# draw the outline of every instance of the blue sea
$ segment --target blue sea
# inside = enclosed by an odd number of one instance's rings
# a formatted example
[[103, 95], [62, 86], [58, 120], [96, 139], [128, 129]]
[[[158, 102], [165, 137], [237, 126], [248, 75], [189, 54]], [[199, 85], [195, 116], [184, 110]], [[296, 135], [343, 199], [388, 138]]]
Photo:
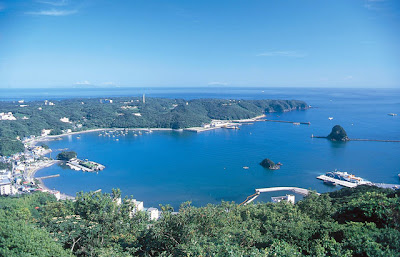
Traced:
[[[45, 180], [46, 186], [74, 196], [75, 192], [101, 189], [105, 192], [110, 192], [112, 188], [121, 188], [123, 195], [128, 195], [144, 202], [145, 207], [157, 207], [161, 204], [170, 204], [177, 209], [182, 202], [191, 201], [194, 206], [203, 206], [209, 203], [214, 204], [224, 201], [233, 201], [240, 203], [257, 188], [280, 186], [293, 186], [325, 192], [341, 188], [328, 186], [315, 178], [320, 174], [336, 169], [349, 172], [374, 182], [379, 182], [400, 184], [397, 174], [400, 173], [400, 143], [376, 142], [357, 142], [337, 143], [322, 139], [311, 138], [311, 135], [325, 136], [330, 133], [332, 127], [337, 124], [344, 127], [350, 138], [385, 139], [400, 140], [400, 116], [389, 117], [388, 113], [400, 113], [400, 89], [337, 89], [299, 88], [122, 88], [100, 89], [46, 89], [21, 91], [6, 89], [0, 90], [1, 100], [30, 100], [59, 99], [75, 97], [99, 97], [138, 96], [144, 93], [149, 97], [185, 98], [274, 99], [294, 99], [303, 100], [313, 107], [309, 110], [267, 114], [267, 118], [300, 122], [311, 122], [311, 125], [295, 125], [288, 123], [258, 122], [251, 125], [243, 125], [240, 130], [220, 129], [201, 133], [168, 131], [156, 131], [152, 133], [135, 136], [132, 132], [124, 137], [113, 138], [99, 136], [97, 132], [64, 137], [63, 140], [48, 142], [49, 146], [54, 149], [69, 149], [77, 152], [79, 158], [92, 160], [105, 165], [106, 169], [98, 173], [86, 173], [70, 170], [56, 165], [39, 171], [36, 176], [42, 176], [60, 173], [60, 177]], [[273, 171], [262, 168], [259, 164], [264, 158], [283, 163], [282, 169]], [[259, 201], [269, 201], [271, 196], [283, 195], [288, 192], [277, 192], [273, 194], [261, 195]], [[242, 169], [246, 165], [250, 169]]]

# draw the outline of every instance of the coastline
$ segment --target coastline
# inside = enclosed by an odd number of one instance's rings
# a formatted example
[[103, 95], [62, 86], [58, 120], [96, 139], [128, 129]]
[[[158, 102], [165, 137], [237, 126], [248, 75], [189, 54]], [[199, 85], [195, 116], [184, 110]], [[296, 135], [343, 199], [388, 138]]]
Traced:
[[[105, 130], [114, 130], [119, 131], [123, 130], [134, 131], [150, 131], [148, 130], [157, 131], [175, 131], [178, 129], [166, 128], [99, 128], [95, 129], [91, 129], [79, 131], [70, 132], [56, 135], [52, 135], [40, 136], [35, 138], [30, 141], [26, 142], [31, 146], [35, 146], [37, 143], [42, 142], [50, 141], [50, 140], [66, 136], [79, 134], [97, 132]], [[258, 121], [258, 120], [266, 117], [266, 114], [262, 114], [252, 118], [247, 119], [231, 120], [221, 120], [222, 122], [231, 123], [241, 123], [254, 122]], [[187, 128], [182, 128], [183, 130], [194, 129], [198, 127], [196, 127], [191, 127]]]
[[78, 131], [70, 132], [56, 135], [52, 135], [40, 136], [26, 142], [31, 146], [35, 146], [37, 143], [42, 142], [50, 141], [54, 139], [71, 135], [81, 134], [84, 133], [88, 133], [97, 132], [105, 130], [113, 130], [122, 131], [120, 130], [137, 131], [147, 130], [158, 131], [172, 131], [175, 129], [169, 128], [96, 128], [98, 129], [93, 129]]
[[26, 176], [27, 179], [31, 181], [36, 180], [38, 181], [38, 184], [37, 184], [41, 191], [45, 192], [49, 192], [55, 195], [59, 194], [59, 199], [64, 200], [74, 200], [75, 198], [74, 196], [68, 195], [60, 192], [59, 190], [55, 189], [51, 189], [47, 187], [43, 181], [43, 179], [35, 177], [36, 172], [40, 170], [41, 169], [49, 167], [55, 164], [57, 164], [61, 162], [60, 160], [50, 160], [50, 161], [28, 172]]

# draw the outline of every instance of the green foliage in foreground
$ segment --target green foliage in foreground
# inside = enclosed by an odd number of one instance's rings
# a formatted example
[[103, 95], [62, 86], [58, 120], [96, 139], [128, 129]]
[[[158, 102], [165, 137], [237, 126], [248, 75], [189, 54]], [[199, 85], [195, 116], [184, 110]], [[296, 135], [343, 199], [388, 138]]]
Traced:
[[400, 256], [400, 192], [365, 186], [360, 186], [353, 189], [345, 189], [319, 196], [314, 193], [294, 205], [285, 202], [252, 204], [245, 206], [224, 202], [220, 204], [197, 208], [187, 203], [182, 204], [179, 213], [174, 215], [166, 205], [160, 221], [150, 221], [146, 213], [138, 212], [133, 215], [128, 214], [133, 208], [131, 200], [125, 197], [119, 205], [116, 200], [120, 195], [119, 190], [113, 190], [112, 194], [93, 193], [79, 193], [75, 202], [69, 201], [57, 201], [52, 197], [43, 193], [39, 193], [19, 198], [0, 198], [0, 256], [65, 256], [70, 253], [76, 256]]
[[56, 158], [57, 160], [68, 161], [72, 159], [77, 157], [77, 153], [73, 151], [63, 151], [59, 153]]
[[[23, 138], [32, 135], [41, 135], [42, 129], [51, 129], [51, 134], [55, 135], [60, 134], [68, 130], [76, 131], [100, 128], [171, 128], [175, 129], [198, 126], [213, 119], [247, 119], [269, 112], [281, 112], [296, 109], [305, 109], [309, 106], [304, 102], [295, 100], [236, 100], [214, 99], [196, 99], [188, 101], [180, 99], [147, 98], [144, 105], [140, 97], [115, 97], [112, 103], [106, 103], [100, 99], [70, 99], [58, 101], [52, 101], [56, 105], [45, 105], [44, 101], [37, 101], [27, 102], [25, 107], [21, 107], [17, 102], [0, 102], [0, 112], [12, 112], [18, 119], [10, 121], [6, 120], [0, 122], [0, 155], [6, 156], [21, 151], [21, 142], [14, 140], [18, 137]], [[64, 117], [69, 118], [69, 123], [59, 121]], [[29, 119], [21, 119], [25, 116]]]

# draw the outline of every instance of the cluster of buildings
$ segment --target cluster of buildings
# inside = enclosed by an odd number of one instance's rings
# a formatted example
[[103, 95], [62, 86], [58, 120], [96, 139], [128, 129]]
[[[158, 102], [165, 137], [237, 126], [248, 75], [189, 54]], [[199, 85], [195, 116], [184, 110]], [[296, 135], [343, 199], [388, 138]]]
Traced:
[[[41, 146], [31, 146], [25, 145], [26, 149], [24, 152], [15, 154], [8, 157], [0, 157], [0, 162], [5, 163], [9, 168], [0, 170], [0, 195], [13, 195], [31, 192], [41, 190], [31, 175], [37, 169], [51, 165], [54, 162], [43, 156], [52, 151]], [[55, 196], [59, 198], [60, 194], [58, 191], [51, 191]]]
[[0, 120], [16, 120], [16, 119], [13, 114], [12, 112], [6, 112], [8, 113], [2, 112], [0, 114]]

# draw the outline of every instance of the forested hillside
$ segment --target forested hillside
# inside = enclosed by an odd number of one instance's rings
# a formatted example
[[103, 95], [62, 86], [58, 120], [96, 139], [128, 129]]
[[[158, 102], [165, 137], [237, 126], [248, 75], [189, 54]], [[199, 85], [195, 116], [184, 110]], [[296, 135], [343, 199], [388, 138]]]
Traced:
[[[107, 99], [72, 99], [50, 102], [55, 105], [46, 105], [44, 101], [27, 102], [22, 105], [16, 102], [0, 102], [0, 112], [12, 112], [17, 119], [13, 121], [0, 120], [0, 136], [14, 138], [18, 136], [40, 135], [42, 129], [52, 129], [52, 134], [60, 134], [63, 129], [82, 130], [96, 128], [134, 128], [138, 127], [171, 128], [182, 128], [200, 125], [213, 119], [239, 119], [250, 118], [268, 112], [280, 112], [295, 109], [306, 109], [307, 105], [304, 101], [290, 100], [234, 100], [212, 99], [197, 99], [188, 101], [180, 99], [147, 98], [145, 103], [138, 97], [112, 98], [112, 103]], [[65, 117], [69, 118], [69, 122], [59, 121]]]
[[144, 212], [138, 212], [131, 217], [132, 202], [126, 197], [119, 206], [116, 200], [121, 194], [117, 189], [110, 194], [96, 193], [79, 193], [75, 201], [57, 201], [51, 196], [44, 193], [38, 193], [23, 196], [19, 198], [5, 197], [0, 198], [0, 256], [67, 256], [71, 253], [76, 256], [400, 256], [400, 192], [366, 186], [360, 186], [353, 189], [345, 189], [320, 195], [312, 194], [295, 205], [285, 202], [252, 204], [244, 206], [226, 202], [199, 208], [191, 206], [189, 202], [183, 204], [176, 215], [169, 206], [162, 206], [162, 217], [157, 221], [150, 221]]
[[[23, 144], [15, 138], [21, 139], [33, 135], [39, 136], [43, 129], [50, 130], [52, 135], [61, 134], [69, 130], [78, 131], [99, 128], [171, 128], [175, 129], [198, 126], [213, 119], [248, 119], [269, 112], [280, 112], [298, 109], [305, 109], [309, 106], [304, 102], [295, 100], [235, 100], [213, 99], [197, 99], [188, 101], [181, 99], [147, 98], [144, 104], [140, 97], [121, 97], [109, 99], [71, 99], [56, 101], [35, 101], [22, 103], [14, 102], [0, 102], [0, 112], [11, 112], [17, 120], [0, 120], [0, 155], [9, 155], [23, 150]], [[61, 121], [62, 118], [68, 118], [67, 120]]]

